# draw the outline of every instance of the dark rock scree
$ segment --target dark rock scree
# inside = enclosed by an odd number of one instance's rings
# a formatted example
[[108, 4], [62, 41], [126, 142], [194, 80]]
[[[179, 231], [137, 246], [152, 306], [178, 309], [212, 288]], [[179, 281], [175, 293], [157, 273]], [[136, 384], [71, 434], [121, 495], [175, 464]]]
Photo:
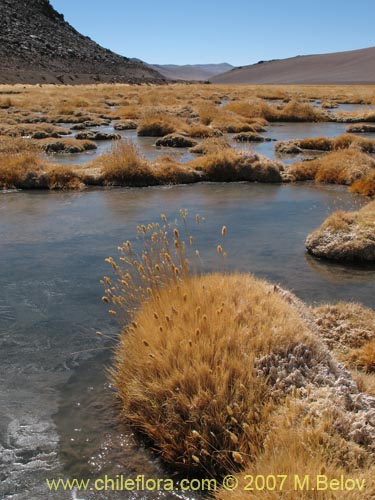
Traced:
[[138, 83], [144, 82], [161, 83], [167, 79], [156, 71], [139, 61], [120, 56], [100, 46], [89, 38], [80, 34], [64, 20], [64, 16], [56, 11], [48, 0], [0, 0], [0, 84], [29, 83], [83, 84], [88, 83], [111, 82]]

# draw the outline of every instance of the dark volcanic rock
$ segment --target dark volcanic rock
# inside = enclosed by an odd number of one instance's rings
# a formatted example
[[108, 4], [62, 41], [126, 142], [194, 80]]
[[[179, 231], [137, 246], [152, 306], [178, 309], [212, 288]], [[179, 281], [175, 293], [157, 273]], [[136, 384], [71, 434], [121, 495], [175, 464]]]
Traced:
[[272, 139], [267, 137], [262, 136], [258, 134], [251, 132], [244, 132], [236, 135], [232, 138], [237, 142], [263, 142], [268, 141], [266, 142], [272, 141]]
[[100, 46], [89, 38], [82, 35], [66, 22], [63, 15], [56, 12], [48, 0], [0, 0], [0, 83], [60, 83], [69, 84], [107, 82], [126, 82], [131, 83], [150, 82], [161, 83], [166, 79], [152, 68], [139, 61], [120, 56]]
[[89, 131], [87, 132], [81, 132], [76, 135], [76, 139], [82, 140], [83, 139], [91, 140], [95, 141], [112, 140], [118, 140], [122, 138], [119, 134], [114, 134], [102, 132], [94, 131]]
[[185, 148], [192, 147], [197, 145], [197, 141], [183, 135], [177, 134], [169, 134], [157, 140], [155, 144], [158, 147], [166, 147]]

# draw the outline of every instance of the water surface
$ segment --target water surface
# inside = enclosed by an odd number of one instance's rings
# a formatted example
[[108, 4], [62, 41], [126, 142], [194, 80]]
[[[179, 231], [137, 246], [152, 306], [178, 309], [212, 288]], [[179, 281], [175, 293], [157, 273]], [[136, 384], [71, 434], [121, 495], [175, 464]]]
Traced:
[[[64, 193], [37, 192], [9, 193], [0, 195], [0, 461], [0, 497], [9, 500], [36, 500], [73, 498], [69, 492], [48, 493], [44, 485], [44, 477], [98, 477], [105, 473], [114, 476], [119, 473], [133, 477], [137, 474], [168, 478], [172, 472], [165, 471], [157, 459], [128, 428], [118, 422], [113, 392], [104, 372], [110, 361], [112, 341], [119, 329], [100, 300], [103, 293], [99, 280], [111, 271], [103, 258], [116, 255], [116, 247], [125, 240], [134, 238], [136, 225], [153, 221], [163, 212], [171, 218], [176, 217], [180, 208], [187, 208], [193, 216], [198, 211], [205, 220], [196, 235], [207, 270], [215, 270], [220, 265], [214, 249], [221, 240], [220, 231], [223, 224], [229, 228], [225, 245], [228, 254], [226, 269], [254, 273], [286, 286], [308, 303], [343, 300], [355, 300], [375, 308], [375, 269], [350, 268], [314, 260], [305, 255], [304, 239], [332, 210], [359, 208], [366, 200], [350, 194], [344, 188], [309, 185], [271, 185], [238, 183], [132, 189], [106, 189]], [[126, 494], [88, 492], [77, 496], [84, 499], [151, 498], [173, 499], [189, 497], [170, 493]], [[95, 335], [98, 330], [111, 337]]]

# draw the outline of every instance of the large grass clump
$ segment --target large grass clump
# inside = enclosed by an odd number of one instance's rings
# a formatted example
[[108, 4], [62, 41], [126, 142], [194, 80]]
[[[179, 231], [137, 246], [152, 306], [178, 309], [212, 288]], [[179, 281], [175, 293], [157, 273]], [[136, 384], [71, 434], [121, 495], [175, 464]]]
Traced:
[[[118, 395], [124, 420], [144, 435], [165, 462], [177, 470], [216, 478], [242, 470], [239, 480], [247, 474], [318, 474], [325, 470], [329, 474], [353, 473], [354, 477], [370, 479], [373, 472], [375, 425], [371, 408], [373, 401], [369, 396], [361, 395], [349, 374], [330, 354], [319, 337], [313, 315], [296, 297], [276, 286], [247, 274], [227, 273], [200, 274], [200, 255], [186, 229], [187, 212], [181, 212], [183, 223], [169, 224], [164, 215], [161, 222], [139, 227], [139, 246], [126, 241], [120, 248], [120, 265], [108, 257], [117, 279], [105, 278], [106, 294], [102, 299], [113, 306], [109, 313], [123, 318], [126, 323], [117, 346], [111, 376]], [[254, 498], [311, 498], [293, 496], [289, 487], [285, 493], [268, 492], [268, 497], [260, 493]], [[243, 499], [248, 493], [239, 488], [231, 498]], [[216, 250], [221, 257], [226, 255], [220, 243]], [[226, 491], [218, 491], [217, 498], [228, 498]]]
[[190, 162], [190, 166], [202, 172], [208, 181], [221, 182], [246, 181], [252, 182], [256, 181], [261, 182], [281, 182], [282, 178], [281, 173], [283, 166], [280, 162], [270, 159], [251, 151], [240, 151], [225, 147], [227, 148], [215, 150], [213, 147], [213, 152], [205, 155]]
[[173, 133], [185, 131], [187, 127], [186, 123], [182, 120], [168, 113], [161, 111], [153, 111], [148, 113], [141, 119], [137, 128], [137, 134], [140, 136], [161, 137]]
[[233, 112], [245, 118], [262, 118], [271, 122], [314, 122], [324, 120], [324, 113], [310, 105], [309, 103], [300, 102], [296, 100], [292, 100], [286, 104], [278, 107], [267, 102], [262, 99], [255, 99], [250, 101], [238, 101], [227, 104], [224, 108], [225, 110]]
[[25, 151], [24, 152], [3, 154], [0, 161], [0, 188], [34, 189], [37, 188], [44, 187], [45, 183], [42, 177], [45, 167], [45, 163], [35, 151]]
[[351, 189], [352, 192], [368, 196], [375, 197], [375, 169], [362, 177], [358, 179], [352, 184]]
[[338, 261], [348, 262], [371, 263], [375, 262], [375, 202], [373, 201], [358, 211], [354, 212], [350, 212], [338, 211], [329, 216], [318, 229], [312, 232], [306, 239], [306, 247], [309, 253], [315, 256]]
[[118, 142], [112, 146], [109, 152], [103, 154], [93, 162], [102, 168], [102, 178], [104, 183], [109, 185], [140, 186], [155, 185], [156, 183], [152, 169], [149, 164], [140, 154], [134, 143], [130, 142]]
[[[287, 169], [288, 173], [294, 181], [299, 181], [314, 180], [320, 183], [351, 185], [357, 181], [359, 182], [375, 173], [375, 160], [370, 156], [355, 149], [350, 149], [329, 153], [313, 160], [294, 163]], [[364, 189], [364, 184], [358, 184], [358, 192], [365, 191], [368, 195], [368, 188]]]
[[[115, 367], [112, 373], [126, 420], [147, 436], [160, 452], [164, 461], [182, 469], [206, 471], [216, 475], [232, 470], [256, 456], [260, 449], [269, 427], [269, 417], [284, 396], [272, 394], [266, 377], [257, 374], [256, 361], [273, 352], [283, 356], [302, 343], [319, 358], [319, 348], [315, 348], [307, 325], [270, 284], [249, 275], [231, 274], [196, 275], [190, 271], [185, 249], [187, 244], [181, 241], [179, 230], [166, 224], [156, 224], [139, 230], [151, 238], [151, 245], [138, 257], [129, 242], [120, 249], [125, 268], [121, 269], [113, 260], [109, 259], [118, 276], [117, 286], [110, 282], [105, 301], [113, 300], [114, 305], [131, 312], [131, 324], [124, 330], [117, 348]], [[138, 297], [140, 303], [137, 310], [133, 299]], [[219, 245], [218, 253], [224, 252]]]
[[322, 151], [326, 152], [331, 151], [337, 151], [352, 148], [368, 153], [375, 153], [375, 140], [371, 139], [363, 138], [353, 134], [343, 134], [334, 138], [322, 137], [299, 139], [293, 139], [286, 141], [278, 141], [275, 145], [275, 151], [279, 153], [292, 154], [307, 150]]

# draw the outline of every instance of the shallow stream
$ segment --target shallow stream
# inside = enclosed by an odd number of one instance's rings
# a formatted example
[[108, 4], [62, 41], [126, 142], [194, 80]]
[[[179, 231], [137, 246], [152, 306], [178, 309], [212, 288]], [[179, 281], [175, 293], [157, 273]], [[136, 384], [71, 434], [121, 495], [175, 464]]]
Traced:
[[[124, 241], [135, 237], [135, 225], [154, 221], [162, 211], [173, 219], [181, 208], [187, 208], [193, 216], [197, 211], [206, 219], [197, 235], [198, 244], [207, 270], [216, 270], [220, 265], [215, 252], [222, 225], [228, 226], [226, 269], [251, 272], [281, 284], [309, 303], [355, 300], [375, 308], [375, 269], [351, 268], [315, 260], [304, 254], [304, 239], [334, 209], [360, 207], [366, 200], [348, 193], [344, 188], [317, 186], [312, 184], [274, 185], [238, 183], [132, 189], [88, 190], [84, 192], [38, 192], [8, 193], [0, 195], [0, 472], [0, 498], [16, 500], [74, 499], [71, 492], [49, 493], [45, 485], [45, 478], [114, 476], [120, 473], [132, 478], [141, 473], [151, 477], [169, 477], [171, 473], [164, 470], [155, 455], [147, 451], [130, 429], [117, 423], [114, 395], [104, 372], [110, 361], [113, 339], [121, 327], [108, 314], [101, 300], [103, 293], [99, 280], [110, 271], [103, 258], [116, 255], [116, 247]], [[152, 492], [145, 495], [141, 493], [80, 492], [76, 498], [112, 500], [119, 498], [198, 498], [194, 496]], [[98, 330], [109, 336], [96, 336]]]

